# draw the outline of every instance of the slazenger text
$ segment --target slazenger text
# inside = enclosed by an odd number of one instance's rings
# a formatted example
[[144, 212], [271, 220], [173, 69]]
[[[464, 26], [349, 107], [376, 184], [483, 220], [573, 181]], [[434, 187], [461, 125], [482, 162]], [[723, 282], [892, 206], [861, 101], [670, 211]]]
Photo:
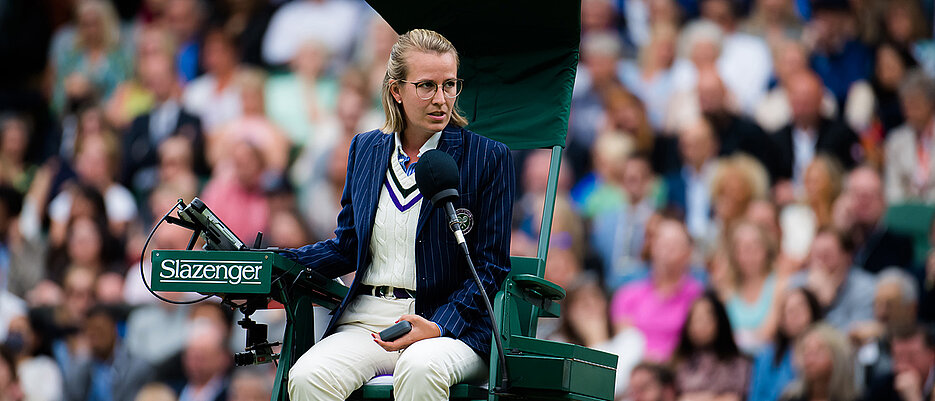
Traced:
[[262, 262], [251, 263], [242, 261], [234, 262], [217, 261], [213, 262], [167, 259], [162, 261], [160, 274], [161, 282], [174, 283], [199, 283], [222, 284], [260, 284], [259, 274], [262, 267]]

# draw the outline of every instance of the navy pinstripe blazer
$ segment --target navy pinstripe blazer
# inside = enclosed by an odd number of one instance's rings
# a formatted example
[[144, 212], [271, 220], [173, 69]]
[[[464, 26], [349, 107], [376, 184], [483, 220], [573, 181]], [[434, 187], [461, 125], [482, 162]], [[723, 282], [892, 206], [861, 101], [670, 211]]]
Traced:
[[[454, 208], [467, 208], [474, 215], [474, 227], [466, 236], [474, 263], [486, 293], [493, 299], [510, 268], [509, 248], [514, 190], [514, 172], [511, 154], [505, 145], [451, 124], [443, 130], [437, 148], [450, 154], [460, 167], [460, 197]], [[440, 325], [448, 336], [460, 339], [484, 358], [490, 358], [491, 324], [482, 300], [441, 208], [434, 208], [428, 199], [423, 199], [417, 227], [415, 250], [417, 275], [416, 314]], [[331, 279], [355, 271], [357, 278], [362, 278], [371, 261], [370, 246], [373, 219], [393, 149], [394, 136], [376, 130], [356, 135], [350, 146], [346, 180], [334, 238], [299, 248], [292, 258]], [[334, 312], [325, 336], [333, 333], [335, 323], [360, 289], [359, 279], [354, 280], [346, 298]]]

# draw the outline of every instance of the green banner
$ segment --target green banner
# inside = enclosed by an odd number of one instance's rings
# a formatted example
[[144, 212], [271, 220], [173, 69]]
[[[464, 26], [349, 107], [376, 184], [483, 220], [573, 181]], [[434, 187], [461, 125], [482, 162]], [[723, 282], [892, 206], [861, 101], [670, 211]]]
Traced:
[[159, 291], [241, 294], [267, 294], [270, 290], [273, 265], [270, 252], [228, 251], [153, 250], [152, 255], [152, 289]]

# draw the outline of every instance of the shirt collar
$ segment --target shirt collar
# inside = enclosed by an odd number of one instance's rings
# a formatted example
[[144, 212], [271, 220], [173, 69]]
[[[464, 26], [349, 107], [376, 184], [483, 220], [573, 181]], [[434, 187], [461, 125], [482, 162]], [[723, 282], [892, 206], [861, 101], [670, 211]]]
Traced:
[[[442, 133], [442, 131], [438, 131], [429, 138], [420, 148], [417, 156], [420, 157], [424, 153], [429, 150], [436, 149]], [[401, 141], [399, 133], [394, 133], [394, 139], [397, 151], [401, 155], [408, 157], [408, 155], [404, 152]]]

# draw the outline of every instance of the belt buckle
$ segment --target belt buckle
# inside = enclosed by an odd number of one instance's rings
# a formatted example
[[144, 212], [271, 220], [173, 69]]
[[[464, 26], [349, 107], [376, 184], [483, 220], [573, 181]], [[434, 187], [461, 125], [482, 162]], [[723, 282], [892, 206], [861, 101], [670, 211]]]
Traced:
[[384, 298], [391, 300], [394, 300], [398, 298], [395, 295], [395, 288], [391, 286], [385, 286], [386, 293], [384, 294]]

